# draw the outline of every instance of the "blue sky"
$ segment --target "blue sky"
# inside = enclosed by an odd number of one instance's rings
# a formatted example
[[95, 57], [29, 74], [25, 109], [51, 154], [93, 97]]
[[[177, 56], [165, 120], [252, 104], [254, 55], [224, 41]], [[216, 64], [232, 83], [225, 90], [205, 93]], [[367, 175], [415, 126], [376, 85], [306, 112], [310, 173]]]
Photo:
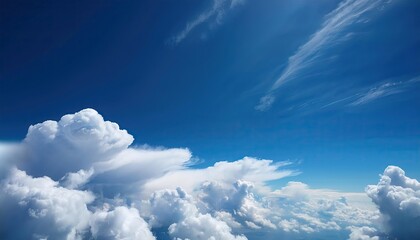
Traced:
[[220, 160], [235, 160], [247, 156], [283, 161], [288, 160], [296, 162], [292, 167], [302, 174], [274, 183], [281, 185], [296, 178], [314, 187], [331, 188], [346, 191], [362, 191], [367, 183], [375, 183], [378, 175], [387, 165], [399, 165], [412, 177], [420, 178], [420, 95], [420, 32], [420, 3], [414, 0], [384, 1], [360, 1], [362, 6], [340, 6], [340, 1], [247, 1], [206, 1], [130, 1], [118, 2], [54, 1], [32, 2], [9, 1], [2, 4], [0, 20], [1, 37], [0, 88], [0, 134], [2, 141], [19, 141], [25, 137], [29, 125], [89, 107], [96, 109], [107, 119], [112, 119], [134, 136], [136, 145], [148, 144], [153, 146], [176, 147], [188, 147], [201, 162], [198, 167], [209, 166]]
[[412, 240], [420, 234], [420, 128], [420, 0], [257, 0], [55, 1], [15, 1], [2, 1], [0, 8], [0, 180], [0, 239], [49, 239], [232, 240], [285, 239]]

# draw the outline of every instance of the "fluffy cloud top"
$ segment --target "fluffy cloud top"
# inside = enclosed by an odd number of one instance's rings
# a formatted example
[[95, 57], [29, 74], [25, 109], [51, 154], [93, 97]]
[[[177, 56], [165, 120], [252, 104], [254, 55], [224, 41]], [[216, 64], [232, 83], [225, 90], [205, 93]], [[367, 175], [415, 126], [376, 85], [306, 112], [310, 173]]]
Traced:
[[123, 206], [119, 206], [114, 209], [115, 210], [109, 211], [106, 209], [96, 211], [92, 216], [90, 221], [92, 236], [96, 239], [111, 240], [116, 239], [121, 240], [125, 239], [136, 240], [154, 240], [156, 239], [150, 231], [147, 224], [140, 216], [138, 210], [134, 208], [130, 208]]
[[236, 221], [256, 229], [264, 227], [274, 229], [277, 227], [270, 220], [270, 209], [266, 206], [264, 201], [257, 201], [252, 191], [254, 187], [252, 183], [239, 180], [231, 185], [226, 185], [216, 182], [207, 182], [202, 185], [200, 197], [201, 201], [204, 202], [209, 211], [220, 211], [229, 213], [234, 216]]
[[83, 168], [90, 166], [93, 162], [109, 160], [111, 157], [125, 149], [133, 142], [134, 138], [124, 130], [120, 130], [118, 124], [104, 120], [102, 116], [92, 109], [86, 109], [74, 114], [68, 114], [62, 117], [58, 122], [50, 120], [45, 122], [30, 126], [26, 137], [24, 141], [27, 151], [27, 156], [21, 163], [21, 167], [29, 173], [38, 176], [47, 175], [56, 179], [61, 177], [68, 172], [77, 171]]
[[363, 226], [363, 227], [356, 228], [358, 227], [349, 227], [349, 228], [351, 231], [349, 238], [349, 240], [377, 240], [381, 239], [377, 235], [376, 237], [377, 231], [376, 229], [371, 227]]
[[420, 183], [416, 180], [405, 176], [405, 172], [400, 168], [395, 166], [388, 166], [381, 177], [379, 183], [376, 185], [370, 185], [365, 189], [368, 195], [378, 207], [383, 217], [384, 224], [384, 231], [389, 234], [391, 238], [395, 238], [400, 240], [409, 239], [414, 239], [420, 236]]
[[193, 200], [186, 192], [179, 188], [175, 190], [161, 190], [154, 193], [150, 200], [151, 208], [151, 225], [160, 227], [165, 226], [169, 226], [168, 231], [170, 236], [176, 239], [188, 239], [207, 240], [211, 239], [236, 240], [246, 240], [246, 236], [236, 236], [231, 233], [231, 228], [225, 222], [215, 218], [208, 214], [204, 214], [200, 213]]
[[[86, 205], [94, 201], [94, 195], [90, 192], [68, 189], [59, 186], [59, 183], [54, 181], [47, 177], [34, 178], [28, 175], [23, 171], [16, 169], [12, 169], [9, 176], [1, 183], [1, 189], [0, 200], [2, 204], [0, 231], [6, 239], [31, 239], [35, 236], [48, 236], [54, 239], [79, 239], [88, 226], [89, 220], [91, 214]], [[15, 221], [20, 218], [23, 221]], [[21, 229], [21, 231], [14, 231], [17, 229]]]
[[93, 109], [86, 109], [76, 113], [63, 116], [59, 121], [47, 121], [30, 127], [27, 136], [20, 144], [0, 144], [0, 202], [2, 209], [0, 216], [0, 239], [150, 239], [202, 240], [289, 239], [366, 239], [377, 240], [383, 238], [411, 239], [418, 235], [420, 210], [419, 197], [420, 185], [417, 180], [406, 177], [403, 171], [397, 167], [388, 166], [378, 185], [368, 186], [367, 193], [380, 210], [370, 207], [369, 198], [363, 193], [348, 193], [325, 189], [313, 189], [301, 182], [290, 182], [284, 187], [274, 190], [267, 183], [271, 181], [297, 175], [299, 171], [287, 169], [291, 163], [247, 157], [232, 162], [222, 161], [206, 168], [195, 168], [191, 164], [192, 153], [187, 148], [175, 148], [169, 149], [145, 147], [130, 147], [133, 137], [115, 123], [107, 121]]

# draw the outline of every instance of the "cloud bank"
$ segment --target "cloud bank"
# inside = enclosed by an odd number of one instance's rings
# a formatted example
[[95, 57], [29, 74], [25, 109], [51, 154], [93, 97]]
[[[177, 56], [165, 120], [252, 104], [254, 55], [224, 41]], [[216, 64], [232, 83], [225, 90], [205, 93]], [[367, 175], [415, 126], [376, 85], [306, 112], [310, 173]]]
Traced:
[[[417, 180], [408, 178], [400, 168], [391, 166], [386, 169], [378, 184], [368, 186], [365, 193], [340, 192], [330, 189], [313, 189], [302, 182], [290, 182], [284, 187], [273, 189], [268, 182], [299, 174], [290, 162], [279, 162], [249, 157], [230, 162], [222, 161], [205, 168], [196, 168], [191, 164], [192, 154], [187, 148], [176, 148], [170, 149], [130, 146], [134, 138], [115, 123], [106, 120], [94, 109], [86, 109], [74, 114], [65, 115], [58, 121], [47, 121], [30, 127], [26, 137], [20, 144], [0, 144], [0, 202], [2, 209], [0, 216], [0, 239], [156, 239], [238, 240], [253, 239], [381, 239], [385, 237], [394, 237], [398, 239], [411, 239], [419, 234], [420, 199], [419, 195], [420, 185]], [[378, 207], [370, 203], [369, 196]]]

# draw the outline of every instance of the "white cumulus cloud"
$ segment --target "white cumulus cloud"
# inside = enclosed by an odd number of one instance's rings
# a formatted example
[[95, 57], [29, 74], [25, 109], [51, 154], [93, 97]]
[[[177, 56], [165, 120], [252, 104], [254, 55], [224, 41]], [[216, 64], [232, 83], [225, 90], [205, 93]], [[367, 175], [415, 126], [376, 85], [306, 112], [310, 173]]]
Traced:
[[400, 168], [395, 166], [387, 166], [377, 185], [369, 185], [366, 189], [367, 194], [378, 207], [382, 215], [384, 223], [384, 230], [391, 238], [395, 238], [400, 240], [409, 239], [414, 239], [420, 235], [420, 184], [416, 179], [412, 179], [406, 176], [404, 171]]
[[0, 199], [2, 206], [0, 232], [3, 232], [8, 239], [31, 239], [34, 235], [47, 236], [53, 239], [78, 239], [82, 237], [89, 224], [89, 220], [91, 213], [86, 206], [94, 200], [94, 195], [90, 192], [68, 189], [59, 186], [59, 183], [54, 181], [48, 177], [34, 178], [26, 174], [26, 172], [13, 168], [7, 178], [1, 182]]
[[126, 239], [135, 240], [154, 240], [156, 239], [148, 228], [148, 224], [140, 217], [138, 210], [134, 208], [130, 208], [123, 206], [118, 206], [113, 210], [109, 211], [108, 209], [99, 210], [92, 214], [90, 221], [92, 235], [95, 239], [114, 240], [112, 239], [122, 240]]
[[66, 115], [58, 121], [51, 120], [31, 126], [25, 139], [20, 143], [0, 144], [0, 202], [2, 209], [0, 216], [0, 239], [147, 239], [218, 240], [272, 239], [309, 239], [313, 238], [328, 239], [368, 239], [375, 240], [390, 236], [400, 239], [411, 239], [418, 234], [420, 210], [419, 197], [420, 185], [417, 180], [408, 178], [400, 168], [391, 166], [386, 169], [377, 185], [368, 186], [367, 193], [340, 192], [329, 189], [314, 189], [301, 182], [290, 182], [285, 186], [274, 190], [268, 182], [299, 174], [290, 162], [277, 162], [270, 160], [247, 157], [231, 162], [221, 161], [201, 169], [192, 165], [193, 159], [191, 151], [186, 148], [159, 148], [130, 146], [134, 138], [115, 123], [106, 120], [93, 109], [86, 109], [77, 113]]
[[34, 125], [30, 126], [24, 142], [27, 152], [26, 158], [22, 160], [20, 167], [33, 175], [40, 176], [47, 175], [56, 179], [60, 178], [68, 172], [76, 171], [88, 167], [94, 162], [107, 160], [128, 147], [133, 142], [134, 138], [124, 130], [119, 129], [118, 124], [104, 120], [102, 116], [92, 109], [85, 109], [74, 114], [68, 114], [62, 117], [58, 122], [50, 120]]
[[236, 236], [232, 234], [231, 229], [227, 223], [216, 218], [207, 213], [201, 213], [194, 203], [193, 198], [180, 188], [173, 190], [161, 190], [154, 193], [150, 199], [151, 211], [151, 226], [168, 227], [169, 235], [176, 239], [193, 239], [202, 240], [215, 239], [238, 240], [243, 240], [248, 239], [244, 236], [240, 235]]

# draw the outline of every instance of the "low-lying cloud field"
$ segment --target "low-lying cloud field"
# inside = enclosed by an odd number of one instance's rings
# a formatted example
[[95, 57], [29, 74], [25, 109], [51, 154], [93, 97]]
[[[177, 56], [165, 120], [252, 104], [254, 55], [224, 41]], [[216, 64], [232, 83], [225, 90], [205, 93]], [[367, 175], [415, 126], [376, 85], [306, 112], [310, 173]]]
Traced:
[[134, 137], [115, 123], [106, 120], [94, 109], [85, 109], [74, 114], [65, 115], [58, 121], [50, 120], [30, 126], [26, 137], [19, 143], [0, 143], [0, 239], [7, 239], [176, 239], [205, 240], [286, 239], [330, 239], [373, 240], [386, 239], [413, 240], [420, 235], [420, 183], [415, 179], [408, 177], [402, 169], [396, 166], [388, 166], [380, 176], [376, 184], [366, 185], [366, 193], [342, 192], [331, 189], [315, 189], [302, 182], [290, 182], [285, 186], [275, 189], [268, 182], [300, 174], [292, 162], [284, 162], [248, 157], [233, 161], [220, 161], [206, 168], [196, 168], [191, 150], [184, 148], [155, 148], [148, 146], [133, 146]]

